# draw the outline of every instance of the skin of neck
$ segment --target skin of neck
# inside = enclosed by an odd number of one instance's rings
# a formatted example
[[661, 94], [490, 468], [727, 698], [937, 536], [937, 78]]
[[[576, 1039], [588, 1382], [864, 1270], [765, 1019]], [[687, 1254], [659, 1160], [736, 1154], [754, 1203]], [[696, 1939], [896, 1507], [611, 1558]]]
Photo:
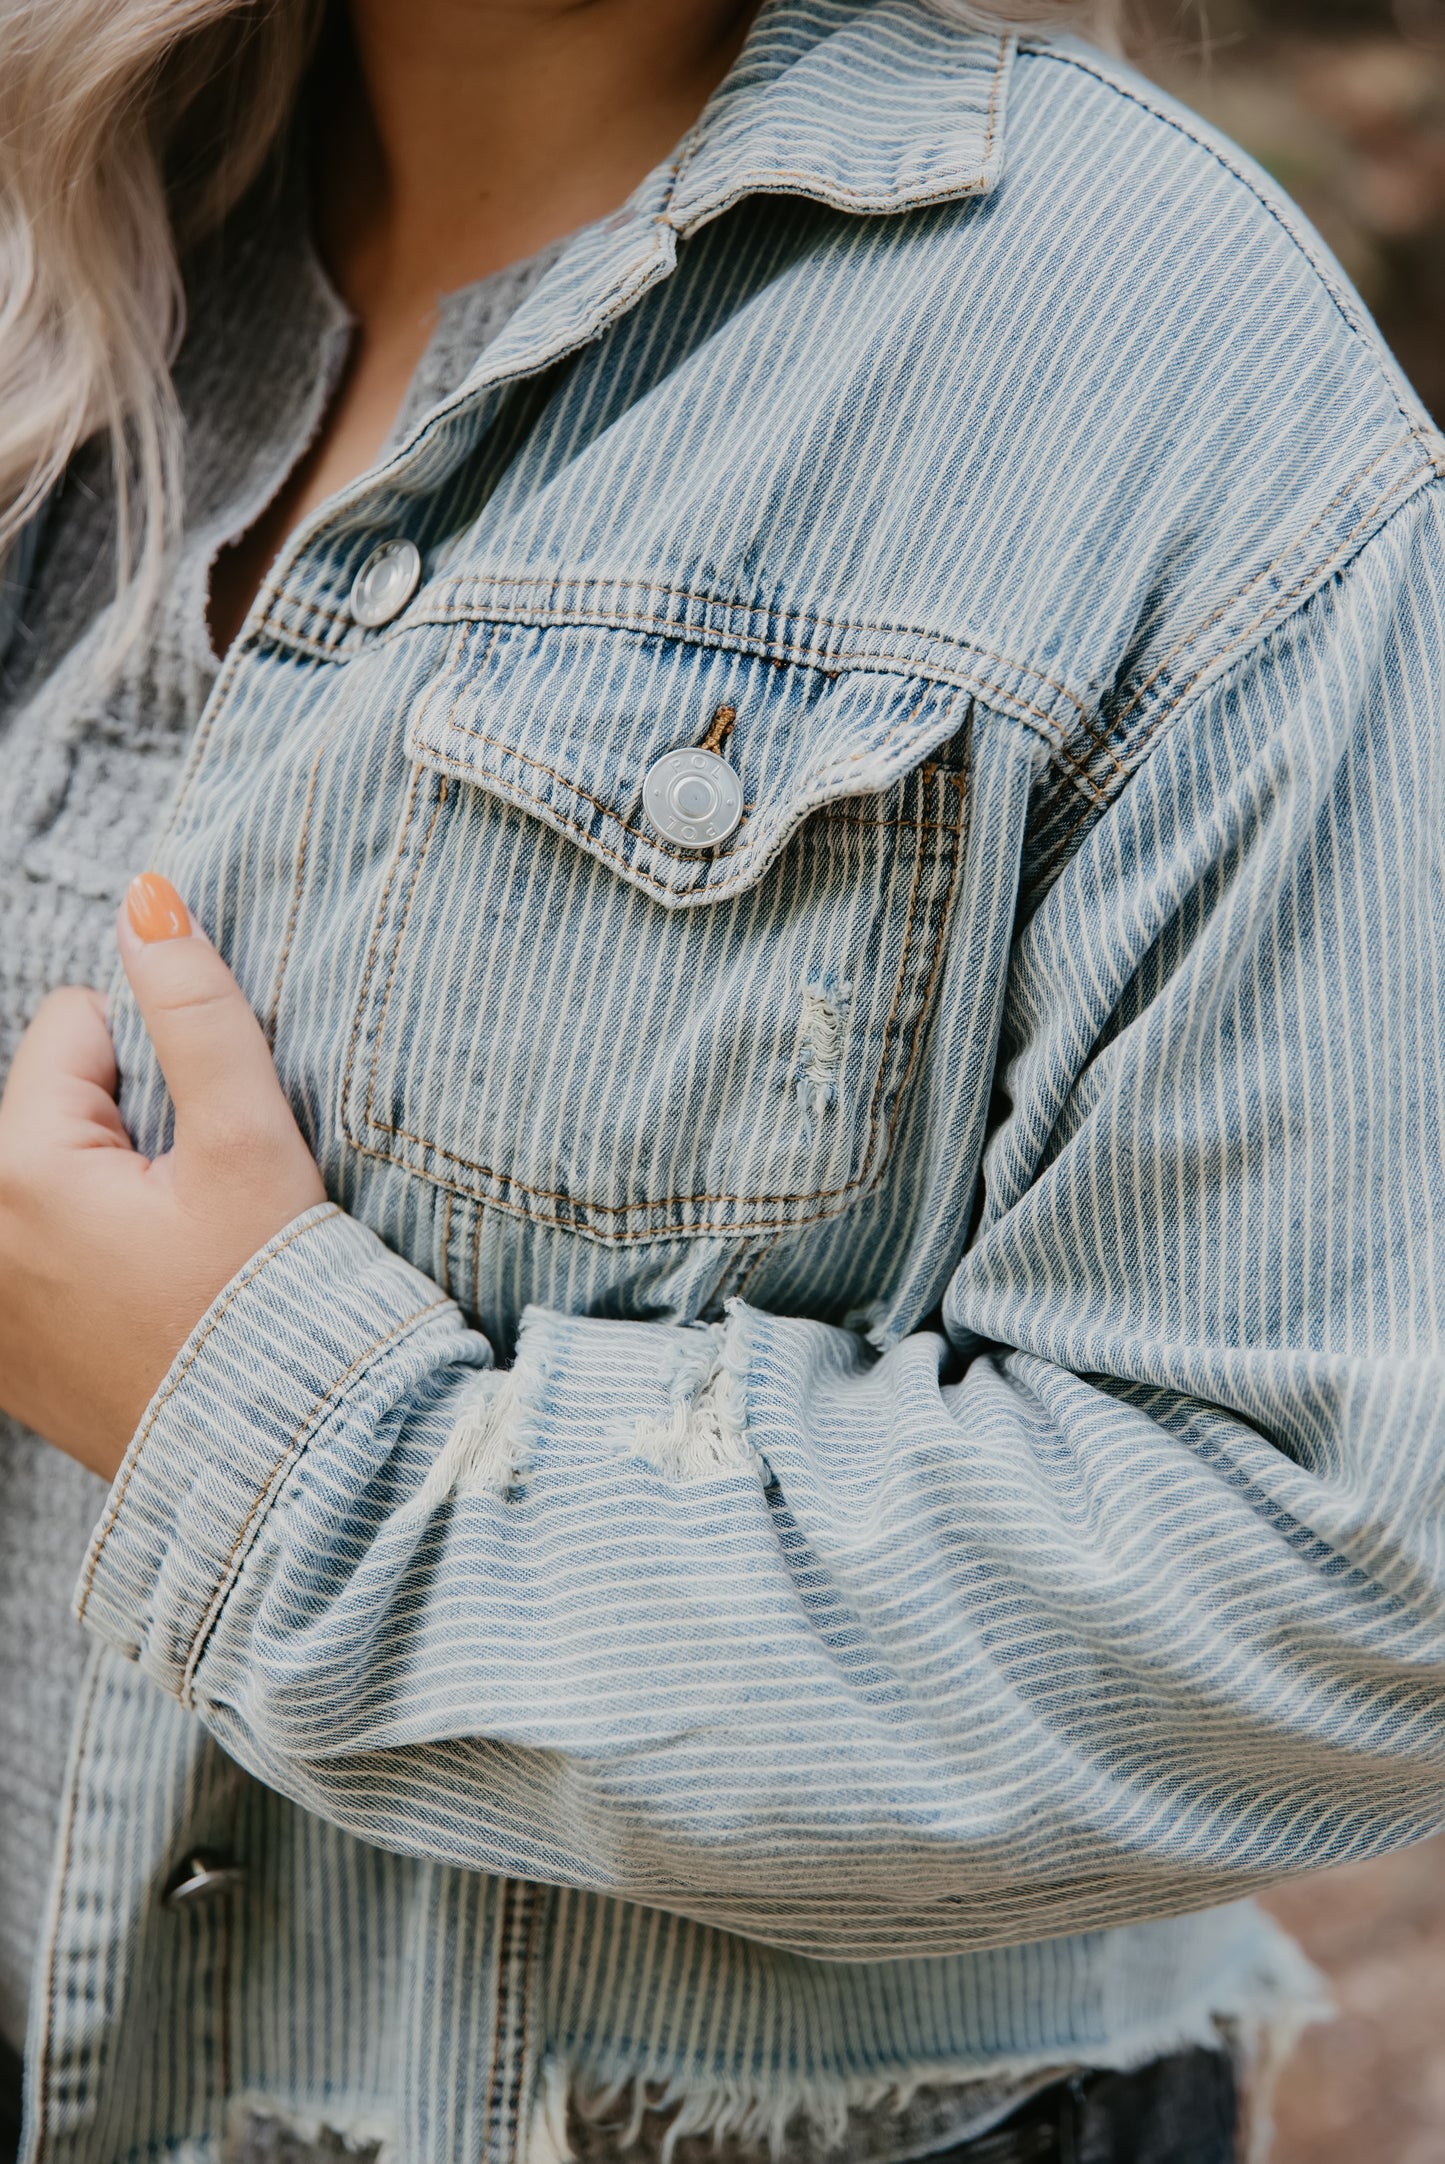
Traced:
[[439, 294], [467, 284], [614, 210], [691, 126], [741, 48], [757, 0], [403, 0], [349, 0], [349, 35], [324, 108], [317, 239], [340, 292], [361, 322], [431, 315]]

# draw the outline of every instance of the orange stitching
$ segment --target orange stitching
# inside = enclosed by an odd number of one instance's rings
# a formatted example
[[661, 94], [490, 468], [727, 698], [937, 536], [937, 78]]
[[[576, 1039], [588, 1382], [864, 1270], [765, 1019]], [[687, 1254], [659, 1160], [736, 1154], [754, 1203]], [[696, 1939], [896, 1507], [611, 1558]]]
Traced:
[[401, 830], [386, 876], [364, 968], [358, 1003], [343, 1065], [343, 1119], [347, 1117], [351, 1080], [363, 1020], [369, 1001], [371, 985], [393, 884], [404, 857], [407, 837], [415, 816], [423, 769], [414, 765]]
[[[443, 728], [456, 734], [471, 737], [499, 749], [504, 754], [540, 771], [566, 789], [570, 795], [586, 801], [623, 831], [657, 848], [656, 840], [633, 825], [611, 804], [595, 795], [557, 769], [532, 756], [505, 740], [456, 720], [457, 709], [471, 687], [470, 679], [459, 684]], [[544, 800], [528, 791], [530, 801], [539, 804]], [[452, 758], [449, 764], [460, 768], [462, 761]], [[446, 759], [446, 754], [437, 752], [436, 757]]]
[[[55, 1994], [57, 1938], [52, 1934], [45, 1952], [45, 1971], [42, 1997], [50, 2015], [44, 2025], [35, 2080], [36, 2155], [44, 2155], [48, 2131], [47, 2113], [53, 2031], [60, 2012]], [[58, 1913], [63, 1906], [65, 1889], [72, 1863], [77, 1816], [76, 1806], [81, 1775], [81, 1760], [77, 1758], [75, 1778], [66, 1795], [65, 1823], [58, 1878], [52, 1899]], [[85, 1734], [93, 1716], [101, 1679], [102, 1657], [98, 1648], [94, 1651], [84, 1694], [75, 1723], [74, 1733], [77, 1738]]]
[[[520, 783], [504, 782], [494, 774], [488, 778], [497, 790], [513, 792], [502, 800], [519, 803], [519, 809], [535, 805], [547, 820], [583, 839], [591, 851], [608, 862], [621, 866], [633, 882], [671, 900], [680, 892], [652, 876], [628, 856], [609, 847], [585, 827]], [[619, 831], [634, 835], [656, 849], [650, 838], [628, 824], [620, 815], [549, 767], [480, 730], [468, 730], [458, 724], [461, 733], [474, 735], [495, 745], [524, 764], [539, 767], [571, 793], [593, 803]], [[751, 851], [765, 847], [765, 837], [746, 843], [727, 860], [728, 877], [712, 885], [700, 884], [685, 892], [706, 896], [710, 902], [730, 898], [750, 874]], [[914, 724], [930, 692], [937, 687], [930, 683], [911, 710], [865, 750], [848, 755], [850, 764], [883, 751]], [[435, 750], [421, 762], [429, 771], [444, 772], [478, 787], [475, 768]], [[829, 776], [820, 769], [804, 780], [826, 788]], [[805, 807], [786, 839], [812, 808], [824, 809], [830, 800], [825, 798], [819, 806]], [[947, 720], [957, 700], [957, 693], [941, 711]]]
[[100, 1556], [119, 1515], [144, 1446], [164, 1408], [187, 1375], [206, 1342], [230, 1306], [270, 1261], [316, 1226], [344, 1213], [334, 1204], [257, 1257], [215, 1307], [188, 1356], [156, 1401], [152, 1411], [134, 1442], [125, 1474], [93, 1549], [76, 1613], [79, 1620], [84, 1620]]
[[[395, 941], [376, 1026], [375, 1049], [372, 1060], [365, 1112], [367, 1124], [379, 1127], [386, 1126], [374, 1116], [374, 1096], [381, 1045], [385, 1035], [391, 997], [412, 908], [415, 901], [420, 876], [446, 797], [446, 781], [442, 779], [430, 819], [418, 850], [407, 895]], [[386, 898], [384, 894], [382, 907], [384, 913]]]
[[[772, 187], [780, 180], [793, 180], [803, 183], [802, 189], [780, 192], [801, 193], [830, 207], [877, 206], [879, 192], [857, 189], [835, 181], [822, 184], [816, 170], [768, 166], [744, 185], [740, 184], [708, 206], [713, 216], [758, 193], [762, 184]], [[890, 205], [899, 212], [951, 201], [970, 200], [986, 192], [981, 175], [962, 185], [958, 180], [944, 181], [928, 193], [912, 192], [900, 199], [897, 189], [889, 197]], [[986, 133], [981, 162], [986, 167], [992, 155], [1000, 96], [1012, 35], [1000, 38], [986, 120]]]
[[[1325, 506], [1310, 527], [1289, 542], [1289, 546], [1219, 605], [1214, 614], [1193, 630], [1160, 664], [1118, 713], [1113, 734], [1144, 699], [1154, 684], [1170, 670], [1176, 660], [1227, 616], [1231, 610], [1274, 575], [1289, 555], [1304, 547], [1355, 488], [1359, 486], [1400, 447], [1393, 443], [1349, 480]], [[1406, 475], [1360, 521], [1336, 548], [1336, 556], [1377, 516], [1406, 481], [1417, 483], [1424, 478], [1417, 474]], [[1322, 567], [1305, 574], [1301, 583], [1275, 604], [1276, 611], [1281, 610], [1322, 575]], [[1257, 625], [1268, 620], [1268, 609], [1257, 621]]]
[[[814, 648], [693, 625], [675, 616], [625, 615], [599, 601], [578, 617], [590, 581], [515, 577], [453, 581], [454, 591], [465, 592], [469, 584], [480, 591], [474, 608], [496, 600], [499, 588], [571, 590], [575, 598], [565, 607], [528, 612], [521, 625], [561, 624], [580, 628], [588, 615], [601, 627], [670, 633], [690, 644], [757, 652], [770, 647], [797, 665], [823, 670]], [[782, 627], [811, 628], [832, 634], [885, 636], [902, 632], [967, 656], [979, 655], [1044, 685], [1070, 703], [1085, 734], [1121, 781], [1128, 776], [1110, 747], [1118, 722], [1103, 727], [1069, 685], [1020, 659], [991, 650], [970, 639], [959, 641], [906, 626], [843, 622], [820, 614], [801, 611], [782, 617]], [[1303, 547], [1347, 497], [1405, 445], [1420, 441], [1420, 429], [1412, 427], [1407, 438], [1394, 440], [1347, 480], [1308, 528], [1291, 538], [1283, 552], [1227, 597], [1210, 619], [1190, 632], [1124, 707], [1118, 719], [1125, 719], [1160, 675], [1248, 594], [1270, 578], [1289, 554]], [[861, 655], [833, 651], [834, 674], [837, 663], [899, 669], [937, 681], [960, 681], [1012, 701], [1051, 732], [1059, 729], [1056, 717], [973, 670], [938, 670], [900, 655]], [[746, 617], [765, 613], [750, 603], [724, 599], [681, 586], [635, 582], [638, 594], [663, 596]], [[623, 594], [633, 589], [633, 581], [596, 581], [597, 588]], [[1422, 483], [1424, 470], [1412, 469], [1391, 493]], [[484, 618], [443, 615], [439, 607], [435, 620], [490, 621]], [[1367, 514], [1362, 524], [1377, 516], [1390, 501], [1389, 494]]]
[[441, 1234], [441, 1272], [439, 1282], [444, 1293], [451, 1297], [450, 1240], [453, 1205], [455, 1197], [452, 1189], [448, 1188], [443, 1191], [445, 1196]]
[[444, 1299], [430, 1303], [374, 1341], [358, 1355], [311, 1406], [259, 1490], [222, 1567], [213, 1598], [200, 1622], [184, 1669], [178, 1695], [183, 1705], [193, 1705], [192, 1684], [205, 1646], [235, 1582], [237, 1560], [250, 1528], [278, 1485], [278, 1480], [301, 1455], [301, 1441], [318, 1417], [363, 1364], [379, 1352], [402, 1339], [429, 1317], [450, 1303]]
[[[575, 1232], [587, 1229], [586, 1220], [597, 1215], [621, 1217], [644, 1211], [685, 1208], [708, 1203], [734, 1204], [746, 1207], [786, 1206], [796, 1202], [835, 1201], [865, 1187], [886, 1162], [898, 1114], [916, 1054], [916, 1041], [911, 1045], [904, 1073], [898, 1084], [882, 1159], [876, 1168], [869, 1169], [890, 1054], [915, 937], [918, 899], [926, 853], [922, 838], [928, 834], [961, 836], [964, 826], [964, 776], [952, 772], [943, 777], [958, 798], [958, 817], [953, 823], [923, 818], [923, 805], [913, 825], [920, 841], [914, 862], [899, 968], [888, 1019], [884, 1027], [861, 1167], [851, 1180], [836, 1188], [783, 1194], [739, 1195], [704, 1192], [610, 1205], [592, 1202], [581, 1203], [572, 1218], [532, 1210], [518, 1211], [536, 1222]], [[368, 1124], [377, 1131], [408, 1142], [467, 1171], [505, 1186], [508, 1190], [553, 1201], [569, 1200], [562, 1192], [537, 1187], [479, 1162], [465, 1159], [434, 1140], [375, 1118], [371, 1110], [386, 1004], [377, 1029], [367, 1113]], [[397, 934], [387, 984], [386, 1002], [393, 984], [411, 902], [436, 823], [434, 816], [418, 856], [405, 915]], [[355, 1148], [375, 1161], [396, 1164], [412, 1172], [418, 1171], [405, 1157], [362, 1141], [358, 1135], [348, 1135]], [[957, 883], [962, 851], [956, 845], [938, 938], [941, 945]], [[635, 1234], [608, 1234], [617, 1241], [663, 1236], [657, 1228], [648, 1227]], [[731, 1233], [773, 1229], [775, 1219], [726, 1229]], [[924, 995], [925, 1006], [937, 977], [937, 953]], [[810, 1223], [837, 1212], [819, 1211], [815, 1216], [789, 1223]], [[486, 1198], [505, 1210], [513, 1207], [503, 1197]], [[436, 1178], [429, 1170], [422, 1177]]]
[[[473, 591], [480, 597], [460, 609], [437, 599], [369, 644], [366, 651], [430, 625], [486, 623], [493, 633], [505, 622], [538, 629], [545, 625], [667, 631], [690, 644], [714, 644], [726, 650], [748, 650], [779, 665], [786, 661], [837, 676], [839, 659], [921, 673], [906, 657], [841, 655], [826, 664], [811, 646], [781, 645], [758, 634], [705, 633], [676, 616], [625, 616], [599, 602], [579, 616], [578, 602], [517, 617], [476, 614], [499, 589], [630, 593], [700, 604], [704, 609], [766, 618], [771, 612], [753, 603], [723, 597], [683, 585], [642, 580], [570, 578], [501, 574], [484, 578], [457, 576], [442, 584], [441, 593]], [[811, 628], [834, 634], [885, 637], [900, 634], [997, 662], [1057, 692], [1074, 707], [1082, 724], [1089, 726], [1089, 708], [1068, 685], [1021, 659], [994, 651], [969, 638], [960, 640], [916, 626], [829, 617], [813, 610], [783, 612], [780, 626]], [[335, 658], [336, 650], [289, 631], [287, 635], [327, 659]], [[352, 620], [343, 612], [326, 612], [320, 604], [297, 604], [313, 615], [328, 615], [344, 627]], [[938, 680], [954, 681], [951, 671]]]
[[[1089, 788], [1095, 788], [1082, 761], [1069, 752], [1057, 717], [1044, 707], [1032, 704], [1020, 693], [972, 668], [935, 666], [901, 653], [843, 650], [826, 663], [808, 647], [793, 645], [772, 650], [761, 636], [700, 629], [674, 616], [621, 615], [600, 605], [579, 619], [576, 602], [563, 609], [488, 618], [474, 612], [485, 603], [478, 599], [466, 610], [451, 610], [438, 603], [387, 639], [431, 626], [487, 624], [493, 639], [502, 625], [515, 623], [518, 628], [591, 628], [664, 634], [688, 645], [720, 651], [748, 653], [774, 667], [804, 667], [835, 681], [850, 669], [881, 674], [903, 674], [932, 684], [994, 695], [1035, 723], [1050, 745]], [[847, 623], [801, 612], [783, 621], [839, 632], [881, 636], [899, 631], [956, 655], [961, 663], [974, 653], [1056, 691], [1073, 708], [1078, 724], [1092, 745], [1125, 778], [1110, 749], [1106, 736], [1081, 700], [1067, 686], [1021, 660], [978, 645], [907, 627]], [[758, 614], [751, 604], [719, 600], [686, 588], [640, 584], [637, 591], [692, 600], [733, 613]], [[501, 581], [469, 582], [493, 589], [497, 586], [558, 588], [559, 581], [515, 576]], [[336, 652], [289, 631], [286, 635], [301, 650], [328, 661], [338, 659]], [[528, 757], [500, 739], [487, 739], [520, 759]], [[587, 796], [563, 775], [556, 776], [572, 793]], [[591, 798], [606, 815], [624, 824], [610, 808]], [[455, 761], [458, 778], [463, 778], [462, 762]], [[630, 582], [606, 582], [626, 589]], [[432, 753], [434, 763], [446, 755]], [[585, 587], [587, 581], [565, 582]], [[540, 801], [529, 791], [529, 802]], [[461, 732], [481, 736], [483, 731]]]
[[[591, 804], [617, 829], [658, 850], [656, 838], [632, 823], [612, 804], [598, 797], [560, 771], [522, 751], [513, 743], [454, 720], [455, 710], [468, 686], [459, 691], [443, 727], [455, 733], [471, 737], [498, 748], [504, 755], [536, 768], [567, 790], [568, 794]], [[865, 752], [848, 754], [851, 762], [885, 748], [896, 736], [913, 723], [923, 702], [922, 698], [908, 716]], [[428, 746], [422, 764], [446, 762], [447, 772], [459, 769], [470, 779], [477, 769], [464, 767], [463, 762]], [[851, 823], [883, 826], [912, 823], [885, 820], [871, 821], [856, 816]], [[742, 850], [737, 850], [726, 859], [721, 856], [713, 861], [727, 861], [733, 866], [747, 862]], [[764, 846], [762, 837], [745, 836], [744, 848]], [[544, 799], [529, 790], [526, 794], [530, 803], [543, 807]], [[660, 882], [653, 882], [660, 892], [672, 894], [675, 890]], [[821, 780], [823, 770], [816, 769], [806, 780]], [[758, 805], [754, 802], [745, 806], [745, 813], [756, 812]], [[618, 856], [615, 860], [630, 865], [631, 859]], [[584, 828], [576, 827], [575, 831], [591, 839]], [[702, 890], [715, 895], [720, 889], [715, 887]], [[639, 871], [638, 877], [650, 876]]]
[[274, 1051], [276, 1029], [285, 976], [298, 920], [309, 849], [309, 840], [320, 769], [333, 732], [328, 731], [318, 749], [311, 769], [297, 849], [296, 868], [291, 902], [264, 1026], [267, 1041]]
[[[687, 644], [750, 652], [777, 665], [793, 664], [835, 677], [849, 667], [868, 667], [956, 682], [955, 671], [933, 671], [909, 656], [824, 647], [825, 662], [816, 646], [800, 645], [758, 633], [724, 632], [690, 623], [684, 616], [623, 614], [599, 600], [587, 608], [581, 599], [516, 616], [477, 615], [477, 610], [496, 600], [500, 588], [567, 590], [584, 597], [590, 589], [670, 598], [735, 615], [768, 617], [770, 612], [751, 603], [728, 599], [683, 586], [645, 581], [569, 579], [501, 575], [483, 579], [455, 578], [450, 584], [458, 595], [475, 588], [478, 597], [467, 608], [436, 602], [420, 622], [500, 625], [513, 623], [520, 629], [554, 626], [668, 633]], [[965, 638], [961, 640], [914, 626], [836, 619], [802, 609], [782, 614], [779, 630], [811, 628], [844, 636], [904, 637], [999, 663], [1061, 694], [1087, 726], [1089, 709], [1067, 685], [1028, 663]], [[1049, 720], [1046, 708], [1028, 709]]]
[[[808, 1194], [746, 1195], [699, 1193], [617, 1205], [583, 1204], [580, 1208], [602, 1214], [628, 1214], [643, 1209], [667, 1208], [700, 1202], [783, 1203], [792, 1200], [807, 1200], [850, 1192], [857, 1183], [857, 1177], [842, 1188], [812, 1192]], [[485, 1164], [459, 1157], [434, 1140], [376, 1118], [371, 1114], [372, 1094], [368, 1098], [368, 1124], [383, 1133], [392, 1134], [435, 1153], [464, 1168], [529, 1194], [536, 1194], [550, 1200], [570, 1200], [564, 1192], [534, 1187]], [[924, 858], [922, 835], [929, 833], [959, 833], [962, 825], [919, 819], [906, 823], [921, 838], [914, 862], [899, 973], [880, 1051], [880, 1061], [886, 1065], [889, 1038], [910, 951], [914, 914]], [[407, 921], [424, 860], [435, 826], [435, 816], [420, 850], [402, 923], [398, 930], [377, 1037], [378, 1049], [384, 1032], [386, 1007], [395, 977]], [[560, 1218], [547, 1221], [565, 1225], [570, 1221]], [[374, 1090], [375, 1060], [372, 1069]]]

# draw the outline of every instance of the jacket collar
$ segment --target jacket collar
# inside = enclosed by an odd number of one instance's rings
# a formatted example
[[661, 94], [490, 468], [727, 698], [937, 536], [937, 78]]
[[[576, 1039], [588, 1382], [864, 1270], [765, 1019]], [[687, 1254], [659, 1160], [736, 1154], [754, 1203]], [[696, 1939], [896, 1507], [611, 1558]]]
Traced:
[[740, 56], [685, 143], [667, 210], [668, 222], [681, 232], [694, 230], [751, 193], [799, 194], [858, 214], [888, 214], [991, 191], [1001, 174], [1004, 108], [1015, 43], [1011, 38], [957, 28], [922, 0], [765, 0]]

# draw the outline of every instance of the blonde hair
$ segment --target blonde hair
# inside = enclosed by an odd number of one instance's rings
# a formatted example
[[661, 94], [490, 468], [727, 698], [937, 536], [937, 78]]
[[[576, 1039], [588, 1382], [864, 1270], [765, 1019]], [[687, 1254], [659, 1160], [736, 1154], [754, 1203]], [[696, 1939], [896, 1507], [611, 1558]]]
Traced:
[[[169, 370], [184, 324], [180, 255], [220, 224], [257, 178], [289, 121], [328, 0], [0, 0], [0, 560], [81, 444], [108, 436], [116, 481], [118, 580], [129, 601], [116, 626], [122, 642], [146, 616], [179, 515], [181, 434]], [[1108, 35], [1116, 0], [935, 0], [955, 20], [972, 27], [1077, 27]]]

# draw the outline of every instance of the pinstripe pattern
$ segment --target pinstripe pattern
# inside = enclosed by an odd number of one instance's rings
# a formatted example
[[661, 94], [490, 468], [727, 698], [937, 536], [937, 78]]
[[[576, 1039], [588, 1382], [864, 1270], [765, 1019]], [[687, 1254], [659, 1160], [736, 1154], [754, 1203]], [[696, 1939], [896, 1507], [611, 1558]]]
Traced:
[[[210, 698], [156, 861], [193, 900], [253, 998], [332, 1197], [258, 1258], [207, 1316], [152, 1406], [95, 1536], [78, 1602], [103, 1639], [37, 2036], [40, 2156], [98, 2161], [185, 2137], [211, 2155], [227, 2096], [254, 2091], [390, 2139], [408, 2164], [514, 2155], [552, 2156], [561, 2091], [649, 2081], [700, 2124], [776, 2134], [799, 2107], [824, 2127], [919, 2085], [1083, 2059], [1113, 2064], [1270, 2009], [1298, 1980], [1242, 1893], [1285, 1873], [1407, 1842], [1444, 1819], [1440, 728], [1445, 637], [1445, 456], [1334, 266], [1238, 154], [1084, 48], [963, 37], [911, 0], [776, 4], [701, 126], [619, 217], [578, 237], [452, 396], [288, 546]], [[748, 815], [715, 859], [670, 853], [641, 817], [641, 779], [660, 750], [701, 741], [723, 704]], [[243, 1907], [167, 1941], [149, 1896], [163, 1857], [225, 1812], [254, 1869]], [[414, 538], [427, 576], [395, 624], [362, 631], [344, 597], [378, 537]], [[165, 1140], [166, 1099], [132, 1007], [116, 993], [125, 1115], [145, 1148]], [[131, 2049], [155, 2018], [192, 2050]], [[261, 1785], [228, 1786], [207, 1734]]]

